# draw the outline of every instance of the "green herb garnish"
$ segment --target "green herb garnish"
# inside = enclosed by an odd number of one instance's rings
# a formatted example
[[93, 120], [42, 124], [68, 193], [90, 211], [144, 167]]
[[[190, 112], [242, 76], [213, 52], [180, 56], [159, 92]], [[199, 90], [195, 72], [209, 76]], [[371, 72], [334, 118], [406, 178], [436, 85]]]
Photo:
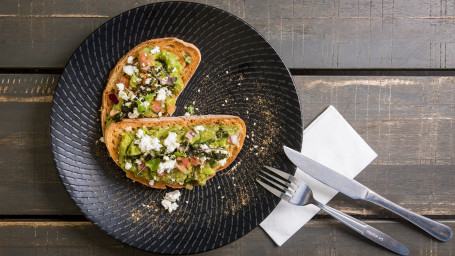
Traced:
[[140, 100], [137, 100], [136, 102], [138, 106], [137, 109], [138, 113], [143, 113], [146, 109], [146, 108], [142, 103]]
[[191, 63], [191, 57], [187, 55], [185, 57], [185, 62], [189, 64]]
[[190, 105], [187, 107], [187, 112], [192, 115], [194, 115], [195, 111], [194, 106]]
[[175, 152], [174, 155], [176, 156], [185, 157], [186, 159], [187, 155], [187, 154], [179, 152]]
[[157, 170], [159, 166], [160, 160], [159, 158], [155, 158], [154, 160], [148, 161], [144, 164], [152, 171], [152, 172]]
[[155, 95], [155, 93], [150, 93], [151, 94], [147, 94], [145, 97], [144, 95], [144, 99], [147, 101], [151, 101], [150, 100], [154, 99]]

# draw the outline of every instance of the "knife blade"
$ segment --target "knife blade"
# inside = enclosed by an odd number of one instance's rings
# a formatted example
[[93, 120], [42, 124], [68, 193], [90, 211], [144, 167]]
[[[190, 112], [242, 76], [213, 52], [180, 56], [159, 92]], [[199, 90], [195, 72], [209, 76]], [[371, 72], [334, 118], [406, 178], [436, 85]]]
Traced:
[[300, 169], [312, 177], [326, 185], [345, 194], [354, 199], [364, 199], [368, 193], [369, 189], [360, 183], [341, 174], [315, 161], [310, 158], [305, 156], [301, 153], [284, 146], [285, 153], [290, 160]]
[[374, 192], [358, 182], [343, 175], [311, 159], [296, 151], [284, 146], [285, 155], [299, 168], [303, 171], [317, 180], [330, 187], [341, 192], [354, 199], [361, 199], [372, 202], [389, 210], [397, 214], [411, 222], [441, 241], [449, 241], [453, 236], [453, 230], [448, 226], [425, 217], [404, 208], [394, 203]]

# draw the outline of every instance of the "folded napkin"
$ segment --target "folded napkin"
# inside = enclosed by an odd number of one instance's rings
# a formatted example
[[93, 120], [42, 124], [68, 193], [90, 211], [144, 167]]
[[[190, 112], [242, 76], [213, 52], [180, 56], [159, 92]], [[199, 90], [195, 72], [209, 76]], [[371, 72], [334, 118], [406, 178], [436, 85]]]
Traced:
[[[349, 124], [333, 106], [329, 106], [326, 110], [305, 129], [303, 133], [302, 154], [348, 177], [353, 178], [358, 174], [378, 156]], [[319, 211], [318, 207], [312, 205], [304, 206], [294, 206], [282, 200], [272, 212], [260, 225], [269, 235], [277, 245], [281, 246], [285, 242], [314, 216]], [[329, 202], [338, 192], [314, 179], [309, 176], [297, 168], [295, 176], [308, 184], [313, 191], [315, 199], [325, 204]]]

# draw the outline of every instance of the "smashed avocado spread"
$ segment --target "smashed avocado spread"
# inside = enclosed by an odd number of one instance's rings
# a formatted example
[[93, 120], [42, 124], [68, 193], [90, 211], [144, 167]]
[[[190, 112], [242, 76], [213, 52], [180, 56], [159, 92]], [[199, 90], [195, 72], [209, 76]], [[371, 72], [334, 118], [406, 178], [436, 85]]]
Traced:
[[109, 94], [109, 99], [113, 105], [106, 123], [114, 121], [118, 122], [125, 118], [158, 117], [167, 114], [170, 109], [175, 109], [176, 95], [183, 89], [184, 85], [181, 75], [183, 70], [183, 67], [177, 55], [165, 50], [161, 50], [157, 47], [147, 47], [143, 49], [135, 56], [127, 56], [127, 64], [123, 66], [123, 75], [120, 80], [116, 85], [118, 92], [115, 94]]
[[232, 126], [213, 124], [208, 125], [199, 125], [185, 128], [178, 125], [167, 127], [157, 127], [147, 128], [143, 127], [133, 132], [132, 127], [127, 127], [122, 134], [122, 138], [119, 148], [119, 163], [123, 169], [133, 172], [136, 177], [140, 177], [146, 179], [152, 185], [157, 181], [179, 184], [191, 189], [194, 184], [204, 185], [208, 177], [212, 176], [215, 172], [215, 168], [219, 165], [224, 165], [229, 157], [229, 150], [232, 145], [238, 145], [239, 141], [237, 132], [238, 126]]

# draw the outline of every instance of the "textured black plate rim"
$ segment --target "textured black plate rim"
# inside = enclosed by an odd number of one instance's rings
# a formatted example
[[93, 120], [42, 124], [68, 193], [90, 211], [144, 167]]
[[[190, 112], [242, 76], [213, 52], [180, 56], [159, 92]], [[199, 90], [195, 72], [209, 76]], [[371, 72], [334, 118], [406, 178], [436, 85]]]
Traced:
[[[61, 82], [63, 75], [68, 72], [66, 68], [67, 66], [81, 46], [95, 33], [102, 27], [106, 26], [106, 24], [117, 18], [127, 12], [131, 12], [146, 6], [157, 5], [164, 3], [183, 3], [203, 6], [215, 9], [224, 13], [231, 17], [236, 19], [243, 23], [259, 35], [271, 48], [282, 63], [288, 75], [291, 80], [295, 90], [297, 92], [297, 89], [292, 74], [281, 57], [269, 41], [255, 28], [247, 22], [239, 17], [229, 12], [214, 6], [188, 1], [167, 1], [165, 2], [157, 2], [138, 6], [120, 13], [101, 24], [86, 37], [81, 42], [73, 52], [71, 56], [65, 64], [65, 67], [59, 77], [56, 88], [54, 89], [53, 98], [55, 98], [57, 89]], [[53, 154], [53, 158], [58, 174], [60, 180], [64, 187], [67, 194], [79, 209], [84, 217], [97, 227], [114, 239], [124, 245], [132, 247], [146, 252], [164, 255], [172, 255], [163, 253], [151, 252], [127, 243], [121, 240], [99, 225], [95, 223], [93, 219], [84, 212], [69, 191], [70, 185], [65, 182], [60, 170], [57, 168], [58, 162], [56, 155], [56, 146], [52, 141], [52, 120], [51, 118], [49, 127], [49, 139], [51, 143], [51, 147]], [[261, 222], [271, 214], [272, 210], [269, 214], [265, 215], [263, 219], [259, 221], [257, 225], [250, 230], [244, 233], [243, 236], [239, 236], [237, 239], [223, 245], [209, 249], [205, 251], [198, 252], [195, 254], [211, 251], [225, 246], [245, 236], [259, 226], [260, 221]], [[298, 101], [300, 113], [303, 113], [301, 101], [299, 94], [297, 93], [296, 94]], [[50, 117], [54, 111], [55, 102], [53, 99], [50, 111]], [[305, 126], [303, 120], [300, 116], [302, 128]], [[195, 253], [182, 253], [178, 255], [186, 255], [193, 254]], [[275, 209], [279, 202], [278, 201], [273, 208]], [[300, 148], [302, 145], [302, 141], [299, 142]], [[295, 173], [296, 169], [292, 171]], [[303, 128], [301, 133], [303, 134]]]

